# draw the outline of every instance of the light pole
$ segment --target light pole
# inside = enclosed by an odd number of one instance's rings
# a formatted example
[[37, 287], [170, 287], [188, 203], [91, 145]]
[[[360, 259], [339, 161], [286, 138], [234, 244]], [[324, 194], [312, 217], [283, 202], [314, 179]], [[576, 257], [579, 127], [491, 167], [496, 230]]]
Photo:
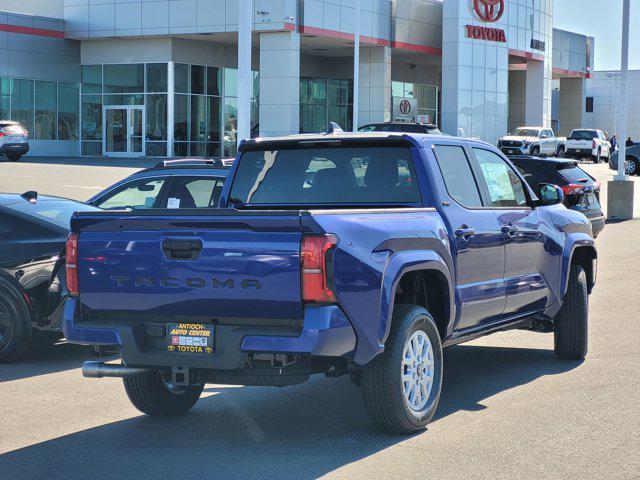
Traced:
[[251, 78], [252, 30], [253, 17], [252, 0], [238, 0], [238, 97], [237, 132], [237, 144], [239, 145], [242, 140], [250, 138], [251, 132], [251, 99], [253, 87]]
[[354, 51], [354, 67], [353, 90], [353, 95], [352, 130], [357, 133], [359, 120], [358, 116], [359, 110], [359, 87], [360, 65], [360, 34], [361, 24], [360, 15], [361, 11], [360, 0], [356, 0], [355, 4], [355, 13], [356, 17], [355, 26]]
[[627, 105], [629, 58], [629, 37], [630, 15], [630, 0], [623, 0], [622, 56], [621, 83], [619, 105], [618, 125], [620, 137], [618, 155], [618, 173], [608, 185], [607, 214], [610, 219], [625, 220], [632, 219], [634, 211], [634, 182], [629, 180], [625, 170], [627, 126]]

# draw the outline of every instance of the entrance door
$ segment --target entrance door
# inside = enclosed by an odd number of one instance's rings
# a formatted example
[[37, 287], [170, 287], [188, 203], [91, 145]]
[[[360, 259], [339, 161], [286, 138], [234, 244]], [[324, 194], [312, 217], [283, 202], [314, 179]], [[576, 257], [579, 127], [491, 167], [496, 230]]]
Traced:
[[103, 154], [106, 156], [142, 156], [144, 152], [144, 106], [105, 106], [103, 114], [103, 125], [104, 130], [103, 141]]

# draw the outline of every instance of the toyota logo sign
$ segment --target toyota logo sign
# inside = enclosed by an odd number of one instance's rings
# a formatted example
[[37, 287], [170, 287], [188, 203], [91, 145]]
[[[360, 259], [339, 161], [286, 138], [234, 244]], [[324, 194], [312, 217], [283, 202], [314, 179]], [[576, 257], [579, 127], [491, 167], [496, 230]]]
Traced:
[[474, 9], [479, 18], [486, 22], [497, 22], [501, 18], [504, 13], [505, 7], [504, 0], [474, 0]]
[[400, 112], [404, 115], [408, 115], [411, 111], [411, 103], [407, 100], [401, 100], [399, 108]]

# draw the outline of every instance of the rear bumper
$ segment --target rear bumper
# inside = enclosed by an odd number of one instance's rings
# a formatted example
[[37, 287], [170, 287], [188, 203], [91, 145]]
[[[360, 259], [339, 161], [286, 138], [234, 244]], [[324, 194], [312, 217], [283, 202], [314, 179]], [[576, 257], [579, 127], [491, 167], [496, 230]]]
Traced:
[[13, 155], [11, 154], [19, 155], [23, 155], [29, 152], [29, 143], [6, 143], [1, 145], [0, 146], [0, 155]]
[[65, 304], [63, 319], [63, 330], [69, 343], [108, 347], [119, 351], [125, 364], [166, 367], [177, 366], [195, 368], [232, 370], [242, 367], [249, 353], [281, 353], [328, 357], [341, 357], [354, 350], [356, 345], [356, 338], [353, 328], [340, 308], [336, 306], [306, 306], [302, 331], [296, 335], [271, 327], [240, 326], [222, 325], [216, 326], [214, 352], [208, 355], [170, 352], [166, 349], [166, 323], [130, 321], [92, 322], [79, 322], [79, 301], [75, 298], [68, 298]]
[[565, 155], [568, 157], [573, 157], [580, 158], [596, 156], [597, 152], [591, 149], [566, 148]]

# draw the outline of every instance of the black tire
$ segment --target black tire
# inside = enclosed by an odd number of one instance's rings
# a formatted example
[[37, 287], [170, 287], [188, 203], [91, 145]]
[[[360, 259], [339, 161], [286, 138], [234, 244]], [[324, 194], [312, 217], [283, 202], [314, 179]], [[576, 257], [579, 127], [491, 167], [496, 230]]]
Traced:
[[565, 156], [565, 148], [562, 146], [561, 145], [558, 149], [556, 154], [558, 158], [564, 158]]
[[535, 146], [531, 148], [530, 153], [531, 151], [531, 156], [539, 156], [540, 154], [540, 147], [536, 146]]
[[128, 397], [134, 406], [143, 413], [152, 416], [174, 416], [186, 413], [196, 404], [203, 390], [204, 385], [196, 386], [169, 388], [158, 371], [149, 374], [123, 378], [124, 387]]
[[[391, 330], [385, 345], [385, 351], [362, 370], [361, 383], [365, 407], [372, 422], [382, 431], [399, 434], [410, 434], [424, 429], [434, 416], [438, 404], [442, 386], [443, 364], [441, 339], [433, 318], [427, 310], [421, 307], [410, 305], [395, 305]], [[404, 368], [402, 363], [405, 347], [414, 334], [419, 331], [424, 332], [431, 343], [433, 354], [433, 379], [431, 391], [423, 408], [417, 411], [409, 406], [403, 392], [404, 386], [401, 373]]]
[[570, 360], [581, 360], [586, 357], [588, 349], [588, 294], [586, 274], [581, 266], [573, 264], [571, 269], [568, 288], [561, 308], [554, 319], [554, 347], [555, 353], [558, 358]]
[[31, 318], [29, 311], [17, 289], [4, 279], [0, 279], [0, 363], [17, 360], [28, 350], [32, 337], [32, 331]]
[[7, 155], [8, 160], [14, 162], [19, 161], [21, 157], [21, 155]]
[[628, 175], [639, 175], [640, 173], [640, 163], [635, 159], [631, 157], [628, 157], [626, 163], [627, 164], [625, 170]]

